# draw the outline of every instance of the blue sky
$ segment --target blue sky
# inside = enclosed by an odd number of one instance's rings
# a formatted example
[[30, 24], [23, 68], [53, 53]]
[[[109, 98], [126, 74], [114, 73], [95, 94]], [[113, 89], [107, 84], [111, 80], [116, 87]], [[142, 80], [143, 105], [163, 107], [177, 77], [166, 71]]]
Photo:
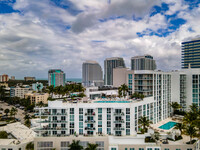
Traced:
[[180, 69], [181, 57], [181, 42], [190, 39], [199, 37], [200, 33], [200, 29], [198, 26], [200, 23], [200, 0], [100, 0], [89, 0], [85, 1], [75, 0], [6, 0], [0, 0], [0, 74], [6, 73], [20, 78], [27, 76], [35, 76], [38, 78], [47, 78], [47, 73], [50, 68], [60, 68], [64, 70], [68, 78], [77, 77], [81, 77], [81, 73], [82, 63], [87, 60], [94, 60], [100, 63], [103, 70], [103, 62], [105, 58], [112, 57], [123, 57], [127, 67], [130, 67], [130, 61], [131, 57], [139, 55], [149, 54], [153, 56], [157, 63], [158, 69], [166, 71], [171, 70]]

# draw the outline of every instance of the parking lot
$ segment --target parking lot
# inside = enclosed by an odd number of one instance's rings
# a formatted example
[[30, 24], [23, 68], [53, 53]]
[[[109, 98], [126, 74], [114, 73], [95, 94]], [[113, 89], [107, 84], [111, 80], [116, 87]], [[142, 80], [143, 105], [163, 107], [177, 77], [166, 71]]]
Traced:
[[[15, 116], [15, 118], [19, 119], [21, 123], [25, 123], [24, 122], [25, 111], [21, 109], [17, 108], [18, 112], [17, 113]], [[7, 104], [7, 103], [0, 101], [0, 108], [3, 108], [3, 113], [5, 109], [10, 109], [10, 111], [12, 107], [15, 107], [16, 108], [15, 106]], [[29, 113], [30, 116], [34, 114], [33, 113]], [[3, 114], [5, 115], [4, 112]]]

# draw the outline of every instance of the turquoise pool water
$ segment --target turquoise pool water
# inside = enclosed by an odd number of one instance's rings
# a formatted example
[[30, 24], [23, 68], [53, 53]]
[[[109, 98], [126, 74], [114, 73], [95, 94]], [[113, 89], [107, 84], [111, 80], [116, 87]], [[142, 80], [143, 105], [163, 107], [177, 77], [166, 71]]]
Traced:
[[176, 123], [177, 124], [178, 123], [170, 121], [165, 124], [159, 127], [161, 129], [168, 130], [174, 127]]
[[101, 100], [103, 101], [95, 101], [95, 103], [130, 103], [132, 101], [105, 101]]

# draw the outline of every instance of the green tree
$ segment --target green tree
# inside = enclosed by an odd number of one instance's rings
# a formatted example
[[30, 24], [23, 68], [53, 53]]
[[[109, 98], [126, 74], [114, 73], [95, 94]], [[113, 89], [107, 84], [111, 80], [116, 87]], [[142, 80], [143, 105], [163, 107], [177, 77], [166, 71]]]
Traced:
[[7, 114], [11, 111], [9, 109], [5, 109], [4, 112], [6, 115], [7, 116], [9, 115]]
[[27, 114], [24, 116], [24, 120], [27, 120], [31, 118], [29, 114]]
[[5, 87], [4, 86], [0, 86], [0, 98], [2, 101], [5, 96]]
[[39, 93], [40, 91], [41, 86], [40, 82], [37, 86], [37, 89]]
[[141, 125], [143, 128], [142, 133], [148, 132], [147, 131], [147, 127], [149, 127], [152, 122], [145, 116], [141, 116], [138, 121], [139, 125]]
[[196, 131], [198, 131], [194, 128], [196, 127], [192, 125], [190, 125], [186, 127], [185, 133], [190, 136], [190, 144], [192, 144], [192, 138], [196, 135]]
[[177, 129], [181, 132], [181, 136], [184, 129], [185, 129], [185, 125], [182, 123], [178, 123], [176, 124], [175, 125], [175, 129]]
[[52, 98], [54, 91], [54, 87], [55, 86], [51, 85], [47, 87], [48, 92], [51, 96]]
[[127, 96], [128, 90], [129, 90], [127, 85], [126, 84], [122, 84], [118, 89], [118, 91], [121, 91], [119, 93], [122, 95], [119, 95], [124, 97]]
[[34, 150], [34, 143], [31, 142], [26, 145], [26, 150]]
[[15, 118], [16, 113], [17, 115], [18, 109], [14, 107], [12, 107], [10, 113], [11, 116], [15, 116], [13, 117]]
[[59, 95], [59, 97], [60, 99], [62, 95], [63, 97], [64, 89], [62, 85], [55, 87], [54, 92], [54, 93]]
[[80, 145], [80, 141], [78, 139], [77, 141], [73, 140], [71, 144], [69, 146], [69, 150], [83, 150], [83, 146]]
[[7, 139], [8, 137], [8, 133], [5, 131], [0, 131], [0, 139]]
[[131, 97], [131, 98], [142, 99], [143, 100], [145, 96], [143, 94], [136, 92], [132, 94]]
[[25, 124], [29, 129], [31, 125], [30, 119], [26, 119], [25, 122]]
[[88, 143], [87, 148], [84, 150], [97, 150], [98, 144], [96, 144]]
[[172, 106], [173, 112], [173, 116], [175, 113], [175, 111], [181, 108], [180, 104], [177, 103], [177, 102], [174, 102], [170, 103], [171, 108]]

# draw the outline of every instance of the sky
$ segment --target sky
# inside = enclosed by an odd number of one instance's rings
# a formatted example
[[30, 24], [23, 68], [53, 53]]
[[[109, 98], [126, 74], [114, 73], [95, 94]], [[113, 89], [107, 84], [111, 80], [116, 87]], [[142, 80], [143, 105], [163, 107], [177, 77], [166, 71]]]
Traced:
[[165, 71], [178, 70], [181, 68], [181, 42], [200, 37], [200, 0], [0, 0], [0, 74], [6, 73], [10, 76], [16, 76], [16, 78], [22, 78], [25, 76], [34, 76], [37, 78], [47, 78], [49, 69], [62, 69], [66, 74], [67, 78], [80, 78], [82, 75], [82, 63], [87, 60], [94, 60], [100, 63], [102, 70], [105, 58], [114, 57], [123, 57], [125, 61], [126, 67], [130, 67], [130, 61], [131, 57], [149, 54], [153, 56], [157, 64], [157, 69]]

